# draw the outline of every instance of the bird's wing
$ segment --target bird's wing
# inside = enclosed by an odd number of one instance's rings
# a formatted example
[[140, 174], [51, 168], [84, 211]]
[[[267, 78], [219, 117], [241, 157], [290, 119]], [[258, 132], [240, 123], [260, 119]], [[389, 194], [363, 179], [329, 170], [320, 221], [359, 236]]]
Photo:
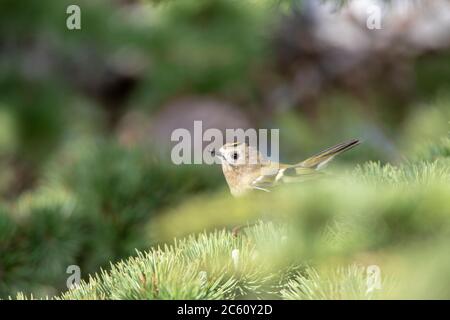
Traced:
[[281, 169], [282, 175], [279, 176], [279, 178], [280, 182], [285, 183], [289, 183], [302, 182], [322, 175], [325, 174], [315, 169], [307, 168], [300, 166], [296, 165], [294, 166], [290, 166], [284, 169]]
[[318, 170], [320, 169], [337, 155], [354, 147], [361, 142], [357, 139], [356, 139], [341, 143], [325, 150], [315, 155], [296, 165], [291, 165], [272, 163], [262, 169], [260, 173], [250, 184], [252, 188], [269, 192], [272, 187], [282, 183], [287, 183], [302, 182], [322, 175], [324, 174]]
[[323, 167], [337, 155], [350, 149], [361, 143], [358, 139], [354, 139], [349, 141], [338, 144], [323, 151], [309, 158], [298, 164], [298, 166], [308, 168], [316, 169], [320, 169]]
[[250, 183], [250, 186], [254, 189], [270, 192], [270, 188], [272, 188], [275, 184], [276, 178], [276, 174], [262, 174], [258, 176]]
[[305, 168], [297, 165], [292, 166], [288, 165], [281, 165], [273, 168], [261, 170], [261, 174], [254, 179], [251, 183], [252, 188], [269, 192], [271, 188], [279, 184], [286, 183], [302, 182], [307, 180], [318, 176], [322, 174], [322, 173], [314, 169], [309, 168]]

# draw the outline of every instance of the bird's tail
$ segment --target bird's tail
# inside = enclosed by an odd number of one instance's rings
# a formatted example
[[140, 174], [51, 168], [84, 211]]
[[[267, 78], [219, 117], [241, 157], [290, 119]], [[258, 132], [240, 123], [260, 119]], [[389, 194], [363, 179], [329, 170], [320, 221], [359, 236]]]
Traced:
[[337, 155], [354, 147], [360, 144], [360, 140], [354, 139], [349, 141], [338, 144], [323, 151], [309, 158], [298, 164], [298, 166], [314, 169], [320, 169], [330, 161]]

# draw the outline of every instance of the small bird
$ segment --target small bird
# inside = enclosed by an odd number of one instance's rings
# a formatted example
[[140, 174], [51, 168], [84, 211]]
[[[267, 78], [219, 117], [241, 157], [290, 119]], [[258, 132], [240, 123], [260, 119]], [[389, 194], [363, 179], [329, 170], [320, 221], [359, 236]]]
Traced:
[[252, 190], [258, 190], [269, 192], [271, 188], [280, 184], [304, 181], [318, 176], [322, 174], [319, 170], [323, 167], [337, 155], [354, 147], [361, 143], [357, 138], [349, 141], [338, 144], [319, 153], [297, 164], [291, 165], [274, 162], [264, 157], [256, 148], [244, 143], [229, 143], [224, 145], [218, 150], [212, 150], [211, 154], [221, 159], [222, 169], [226, 180], [232, 195], [238, 197]]

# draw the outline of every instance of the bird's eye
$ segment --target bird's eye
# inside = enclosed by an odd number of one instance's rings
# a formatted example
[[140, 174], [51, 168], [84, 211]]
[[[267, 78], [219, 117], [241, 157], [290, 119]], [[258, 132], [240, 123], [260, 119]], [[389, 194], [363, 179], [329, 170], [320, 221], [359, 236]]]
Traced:
[[237, 152], [233, 152], [235, 153], [232, 153], [232, 158], [233, 160], [237, 160], [239, 158], [239, 154]]

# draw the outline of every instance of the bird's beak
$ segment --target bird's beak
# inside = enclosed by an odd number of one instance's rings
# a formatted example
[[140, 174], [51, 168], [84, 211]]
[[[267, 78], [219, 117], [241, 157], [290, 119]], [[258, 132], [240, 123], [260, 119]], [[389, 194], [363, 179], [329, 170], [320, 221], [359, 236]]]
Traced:
[[221, 152], [217, 150], [213, 149], [210, 151], [211, 155], [211, 156], [215, 157], [219, 157], [221, 159], [225, 159], [225, 158]]

